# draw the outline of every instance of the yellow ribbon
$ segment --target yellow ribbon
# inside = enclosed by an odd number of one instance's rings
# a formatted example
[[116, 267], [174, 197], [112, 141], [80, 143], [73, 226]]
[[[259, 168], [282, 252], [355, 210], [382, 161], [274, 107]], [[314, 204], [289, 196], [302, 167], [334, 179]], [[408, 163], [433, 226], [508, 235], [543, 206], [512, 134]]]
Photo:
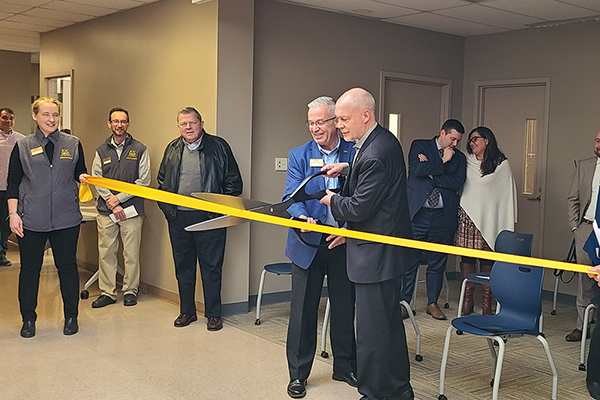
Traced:
[[380, 243], [442, 253], [511, 263], [578, 272], [588, 273], [588, 266], [552, 260], [514, 255], [459, 247], [377, 234], [337, 228], [325, 225], [317, 225], [270, 215], [263, 214], [206, 201], [196, 198], [105, 178], [91, 176], [86, 179], [90, 184], [160, 202], [216, 213], [292, 228], [302, 229]]

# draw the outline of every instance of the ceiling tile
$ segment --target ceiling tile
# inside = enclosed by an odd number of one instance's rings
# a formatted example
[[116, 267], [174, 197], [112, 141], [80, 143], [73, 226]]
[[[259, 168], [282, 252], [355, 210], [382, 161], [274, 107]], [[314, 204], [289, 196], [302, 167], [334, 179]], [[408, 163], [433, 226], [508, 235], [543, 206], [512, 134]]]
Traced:
[[40, 36], [38, 32], [30, 31], [24, 31], [13, 29], [4, 28], [0, 27], [0, 38], [4, 38], [7, 36], [27, 37], [28, 38], [39, 38], [39, 35]]
[[548, 20], [558, 20], [584, 17], [597, 15], [597, 12], [568, 4], [550, 0], [495, 0], [485, 4], [485, 6], [512, 12]]
[[416, 10], [425, 11], [430, 11], [450, 8], [462, 6], [468, 3], [463, 0], [376, 0], [380, 3], [399, 5], [408, 8]]
[[51, 31], [57, 28], [49, 26], [34, 24], [29, 24], [17, 22], [4, 21], [0, 21], [0, 28], [4, 28], [22, 30], [26, 31], [39, 32], [44, 32]]
[[89, 15], [77, 14], [64, 11], [50, 10], [37, 7], [25, 12], [22, 14], [28, 16], [45, 18], [58, 20], [65, 21], [69, 21], [75, 23], [84, 21], [89, 19], [91, 17]]
[[63, 27], [73, 24], [68, 21], [61, 21], [53, 19], [42, 18], [23, 15], [19, 14], [5, 20], [9, 22], [14, 22], [30, 24], [35, 25], [42, 25], [57, 28]]
[[[416, 11], [405, 8], [388, 4], [384, 4], [380, 2], [373, 2], [369, 0], [294, 0], [293, 3], [309, 6], [314, 8], [318, 8], [328, 10], [334, 10], [370, 18], [388, 18], [416, 13], [414, 12]], [[371, 12], [360, 13], [355, 10], [367, 10]]]
[[15, 15], [16, 14], [8, 12], [0, 11], [0, 19], [5, 19]]
[[127, 0], [70, 0], [68, 1], [77, 4], [94, 6], [99, 5], [106, 8], [111, 8], [120, 10], [132, 8], [142, 5], [143, 4], [137, 1]]
[[33, 7], [42, 5], [51, 1], [52, 0], [6, 0], [2, 1], [2, 4], [6, 3], [14, 5], [26, 6]]
[[0, 1], [0, 10], [4, 12], [17, 13], [19, 13], [33, 8], [30, 6], [13, 4]]
[[387, 20], [405, 25], [458, 35], [468, 36], [505, 32], [509, 30], [501, 28], [489, 26], [460, 20], [430, 13], [421, 13], [394, 18]]
[[438, 11], [433, 12], [438, 15], [442, 15], [467, 21], [475, 21], [485, 25], [489, 25], [509, 29], [523, 29], [527, 28], [526, 24], [542, 22], [543, 20], [492, 8], [474, 4]]
[[40, 8], [49, 9], [61, 11], [66, 11], [74, 13], [87, 15], [91, 16], [96, 17], [107, 15], [118, 11], [117, 9], [111, 8], [91, 6], [80, 4], [71, 3], [63, 1], [54, 1], [44, 5], [44, 6]]
[[585, 8], [590, 9], [596, 11], [600, 13], [600, 1], [596, 0], [559, 0], [560, 2]]

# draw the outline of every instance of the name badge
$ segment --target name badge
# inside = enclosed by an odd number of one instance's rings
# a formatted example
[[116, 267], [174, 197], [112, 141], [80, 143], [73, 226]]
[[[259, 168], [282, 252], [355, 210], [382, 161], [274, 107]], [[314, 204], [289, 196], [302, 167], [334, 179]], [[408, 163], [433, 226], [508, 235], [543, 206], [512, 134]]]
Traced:
[[105, 158], [102, 161], [103, 165], [106, 165], [111, 163], [111, 158], [109, 157]]
[[325, 164], [323, 159], [310, 159], [310, 167], [323, 167]]
[[31, 149], [31, 155], [33, 156], [44, 153], [43, 152], [43, 148], [41, 146], [33, 149]]

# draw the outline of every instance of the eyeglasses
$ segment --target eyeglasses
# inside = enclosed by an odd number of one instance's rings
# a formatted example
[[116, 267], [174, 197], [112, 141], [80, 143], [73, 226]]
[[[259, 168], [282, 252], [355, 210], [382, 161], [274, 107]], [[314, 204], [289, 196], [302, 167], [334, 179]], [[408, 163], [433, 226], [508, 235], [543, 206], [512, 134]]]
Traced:
[[316, 125], [316, 126], [320, 128], [322, 127], [328, 122], [332, 120], [336, 119], [336, 117], [332, 117], [330, 118], [325, 120], [311, 121], [306, 121], [305, 124], [308, 128], [311, 128]]
[[475, 142], [479, 139], [483, 139], [483, 137], [479, 136], [472, 136], [469, 140], [470, 143], [474, 143]]
[[120, 124], [125, 125], [129, 123], [129, 121], [125, 120], [111, 120], [110, 122], [114, 125], [118, 125]]
[[189, 121], [191, 122], [187, 122], [179, 123], [178, 126], [182, 128], [193, 127], [199, 124], [199, 122], [197, 121]]

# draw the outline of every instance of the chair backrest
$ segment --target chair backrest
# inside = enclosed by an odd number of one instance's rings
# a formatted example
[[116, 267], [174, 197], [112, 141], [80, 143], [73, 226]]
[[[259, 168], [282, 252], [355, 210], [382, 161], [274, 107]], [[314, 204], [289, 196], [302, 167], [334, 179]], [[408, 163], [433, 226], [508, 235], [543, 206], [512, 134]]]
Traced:
[[541, 310], [541, 298], [544, 270], [543, 268], [502, 262], [496, 262], [493, 267], [490, 276], [490, 286], [494, 295], [501, 304], [501, 308], [498, 315], [515, 320], [515, 324], [528, 330], [527, 334], [537, 335], [539, 332], [539, 321]]
[[494, 251], [504, 253], [525, 256], [530, 256], [532, 248], [533, 234], [525, 234], [507, 230], [503, 230], [498, 235], [496, 239]]

